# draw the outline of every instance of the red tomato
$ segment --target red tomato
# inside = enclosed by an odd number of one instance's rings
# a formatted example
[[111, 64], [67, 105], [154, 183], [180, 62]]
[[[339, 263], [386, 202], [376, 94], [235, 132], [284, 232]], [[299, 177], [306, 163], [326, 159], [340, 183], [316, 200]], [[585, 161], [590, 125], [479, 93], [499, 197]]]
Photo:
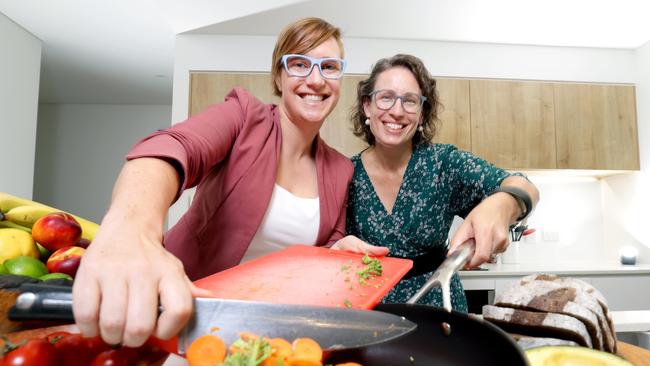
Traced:
[[57, 342], [61, 339], [71, 334], [70, 332], [62, 331], [58, 331], [49, 334], [45, 337], [48, 342], [53, 343], [53, 344]]
[[71, 334], [61, 339], [54, 344], [60, 355], [62, 361], [65, 366], [88, 366], [92, 361], [94, 356], [89, 348], [85, 338], [80, 334]]
[[91, 366], [129, 366], [129, 362], [126, 354], [120, 349], [115, 349], [102, 352], [93, 360]]
[[129, 365], [133, 364], [134, 366], [138, 361], [142, 352], [143, 346], [137, 348], [133, 348], [124, 346], [122, 346], [119, 350], [126, 359]]
[[59, 366], [63, 365], [60, 361], [60, 357], [55, 347], [45, 339], [38, 339], [34, 338], [26, 342], [26, 343], [6, 354], [3, 362], [3, 366], [32, 366], [36, 365], [43, 366]]
[[94, 358], [99, 354], [103, 352], [111, 349], [111, 346], [106, 343], [102, 340], [100, 336], [96, 336], [96, 337], [89, 338], [85, 338], [87, 345], [88, 349], [89, 349], [92, 356], [92, 358]]

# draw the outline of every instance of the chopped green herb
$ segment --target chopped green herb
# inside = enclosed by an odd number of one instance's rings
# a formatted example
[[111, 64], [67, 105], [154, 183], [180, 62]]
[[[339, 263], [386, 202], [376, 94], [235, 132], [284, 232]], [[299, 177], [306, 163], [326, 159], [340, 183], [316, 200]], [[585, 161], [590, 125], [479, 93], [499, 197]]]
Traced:
[[358, 270], [357, 274], [359, 278], [359, 282], [362, 284], [366, 284], [365, 280], [366, 280], [372, 276], [382, 276], [382, 266], [380, 261], [375, 258], [370, 258], [367, 254], [362, 257], [362, 262], [366, 267], [359, 271]]
[[341, 270], [342, 271], [344, 272], [349, 270], [351, 268], [352, 264], [351, 260], [350, 262], [349, 260], [346, 264], [342, 265]]
[[233, 346], [243, 351], [228, 355], [224, 361], [220, 366], [258, 366], [267, 358], [272, 354], [272, 348], [268, 342], [261, 338], [257, 338], [246, 341], [239, 339], [233, 343]]
[[352, 304], [350, 300], [346, 299], [344, 301], [344, 305], [349, 308], [352, 308]]

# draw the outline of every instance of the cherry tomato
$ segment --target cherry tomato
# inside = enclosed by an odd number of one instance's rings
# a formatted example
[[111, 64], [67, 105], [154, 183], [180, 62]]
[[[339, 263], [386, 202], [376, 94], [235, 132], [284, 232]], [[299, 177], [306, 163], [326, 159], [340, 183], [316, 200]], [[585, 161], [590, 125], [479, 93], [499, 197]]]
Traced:
[[133, 365], [137, 364], [138, 360], [140, 359], [140, 355], [142, 354], [141, 350], [143, 346], [135, 348], [128, 347], [124, 346], [122, 346], [119, 350], [126, 359], [129, 365]]
[[74, 333], [76, 334], [71, 334], [58, 340], [54, 345], [60, 355], [62, 361], [65, 366], [88, 366], [93, 359], [93, 355], [85, 338], [80, 334]]
[[96, 356], [91, 365], [92, 366], [129, 366], [129, 362], [126, 354], [120, 349], [114, 349], [112, 350], [105, 351]]
[[53, 343], [53, 344], [57, 342], [61, 339], [71, 334], [70, 332], [62, 331], [58, 331], [49, 334], [45, 337], [48, 342]]
[[43, 366], [60, 366], [64, 364], [60, 362], [60, 357], [55, 347], [45, 339], [38, 339], [34, 338], [29, 340], [24, 344], [6, 354], [3, 362], [3, 366], [32, 366], [36, 365]]
[[87, 344], [88, 349], [89, 349], [93, 359], [98, 355], [103, 352], [111, 349], [111, 346], [106, 343], [102, 340], [100, 336], [95, 336], [97, 337], [87, 338], [85, 339]]

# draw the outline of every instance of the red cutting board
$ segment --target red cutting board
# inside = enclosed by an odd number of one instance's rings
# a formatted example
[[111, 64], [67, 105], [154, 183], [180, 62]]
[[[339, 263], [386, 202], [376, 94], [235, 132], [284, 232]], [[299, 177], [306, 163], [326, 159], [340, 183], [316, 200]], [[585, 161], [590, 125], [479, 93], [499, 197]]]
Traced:
[[218, 298], [261, 301], [276, 303], [312, 305], [373, 309], [388, 292], [413, 266], [412, 260], [387, 257], [380, 257], [383, 271], [381, 276], [373, 276], [364, 283], [360, 282], [356, 272], [365, 267], [361, 260], [362, 254], [305, 245], [295, 245], [198, 280], [193, 283], [199, 287], [212, 290]]

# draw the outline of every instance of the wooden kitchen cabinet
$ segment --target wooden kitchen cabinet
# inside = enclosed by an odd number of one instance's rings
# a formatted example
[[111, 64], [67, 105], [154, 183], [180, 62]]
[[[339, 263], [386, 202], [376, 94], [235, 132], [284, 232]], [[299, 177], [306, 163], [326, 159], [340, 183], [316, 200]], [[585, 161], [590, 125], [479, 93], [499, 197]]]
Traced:
[[554, 87], [555, 103], [555, 117], [557, 152], [557, 168], [563, 169], [639, 170], [639, 162], [635, 93], [634, 86], [555, 83]]
[[[190, 107], [189, 114], [193, 115], [201, 111], [211, 104], [223, 101], [225, 95], [235, 86], [240, 86], [246, 89], [265, 103], [279, 103], [280, 98], [274, 95], [269, 73], [233, 73], [211, 72], [196, 72], [191, 74], [190, 81]], [[350, 122], [350, 113], [356, 97], [356, 85], [366, 76], [360, 75], [346, 75], [343, 80], [339, 102], [321, 128], [320, 135], [328, 144], [347, 156], [351, 156], [359, 152], [368, 145], [352, 133], [352, 126]]]
[[461, 150], [472, 151], [470, 109], [470, 92], [469, 85], [470, 81], [465, 79], [449, 79], [437, 78], [437, 85], [439, 93], [439, 98], [441, 106], [438, 116], [439, 120], [438, 129], [433, 139], [433, 142], [453, 144]]
[[549, 83], [493, 80], [470, 80], [471, 117], [471, 152], [500, 167], [511, 169], [556, 169], [555, 123], [553, 101], [553, 85]]
[[[433, 142], [448, 143], [473, 153], [502, 168], [523, 170], [550, 169], [639, 170], [639, 164], [634, 86], [520, 81], [437, 78], [441, 109], [439, 113], [440, 124]], [[244, 87], [266, 103], [278, 103], [280, 99], [273, 95], [269, 73], [192, 72], [190, 79], [190, 115], [197, 113], [213, 103], [222, 101], [225, 94], [237, 85]], [[355, 104], [357, 83], [368, 76], [348, 74], [344, 77], [339, 102], [321, 130], [321, 137], [330, 145], [348, 157], [356, 154], [366, 147], [365, 142], [353, 135], [350, 120], [351, 109]]]
[[190, 81], [189, 116], [199, 113], [211, 104], [222, 102], [226, 94], [235, 86], [240, 86], [251, 92], [258, 98], [266, 103], [278, 103], [280, 98], [273, 95], [272, 85], [270, 79], [270, 74], [266, 73], [233, 73], [211, 72], [198, 72], [190, 74]]

